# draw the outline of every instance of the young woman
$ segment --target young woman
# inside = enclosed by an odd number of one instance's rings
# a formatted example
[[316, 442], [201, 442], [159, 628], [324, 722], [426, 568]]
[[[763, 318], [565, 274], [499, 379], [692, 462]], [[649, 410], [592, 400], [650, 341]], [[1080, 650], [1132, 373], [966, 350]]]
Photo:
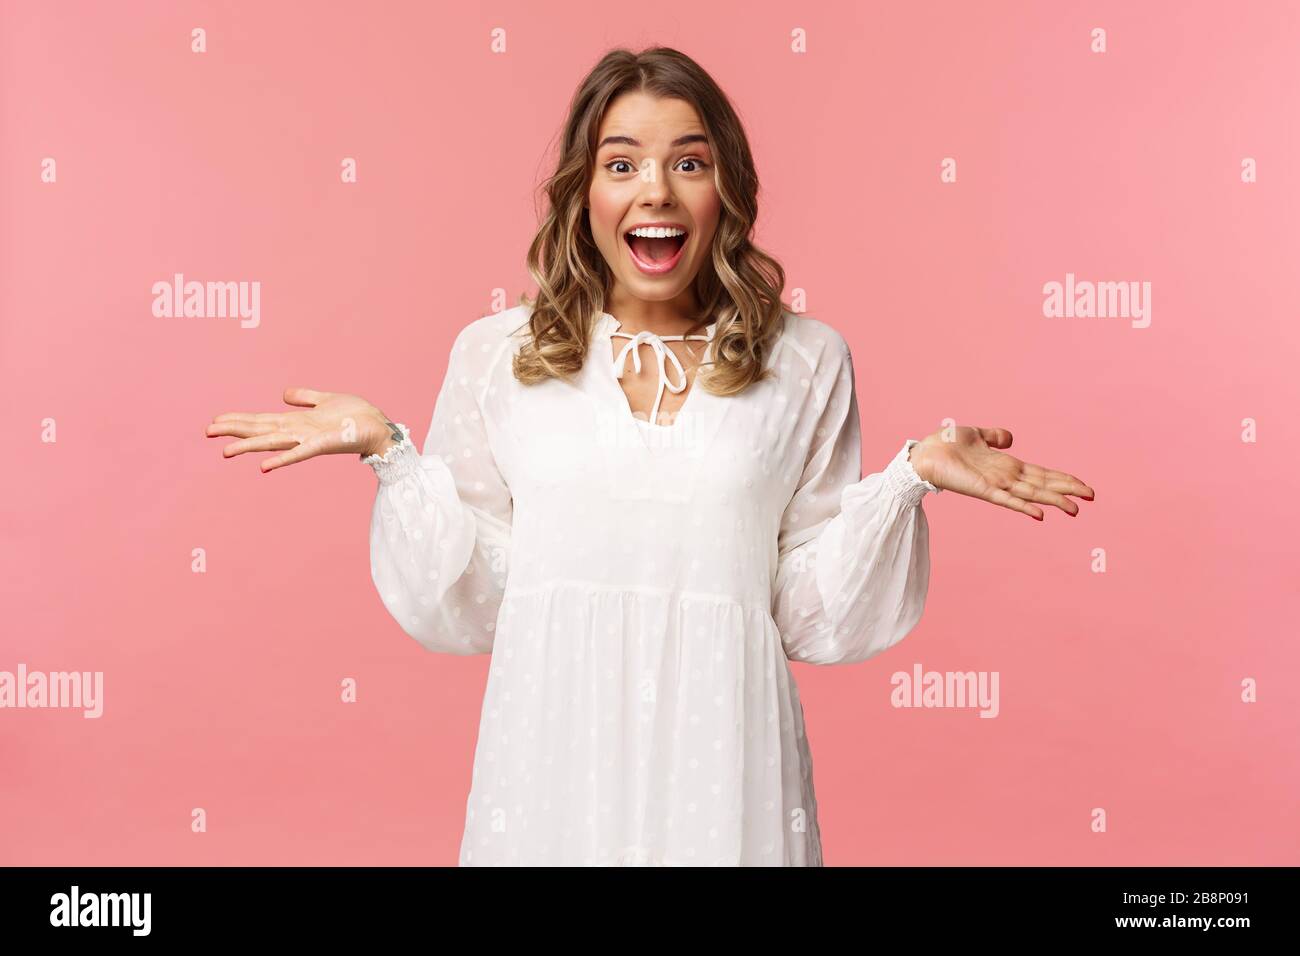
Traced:
[[360, 451], [379, 479], [370, 532], [372, 578], [386, 607], [406, 633], [434, 652], [491, 654], [460, 859], [461, 865], [822, 865], [810, 750], [790, 661], [830, 664], [862, 661], [902, 640], [921, 617], [930, 577], [924, 495], [947, 489], [1043, 520], [1042, 503], [1074, 514], [1093, 490], [1076, 478], [1008, 456], [1011, 434], [999, 428], [958, 427], [905, 443], [882, 471], [863, 478], [853, 367], [846, 340], [833, 327], [783, 306], [784, 270], [749, 241], [757, 212], [757, 178], [745, 134], [724, 94], [695, 62], [672, 49], [609, 53], [585, 79], [571, 105], [558, 168], [547, 184], [549, 211], [527, 257], [539, 293], [514, 308], [481, 317], [458, 332], [421, 454], [407, 429], [358, 396], [292, 388], [283, 397], [299, 411], [218, 415], [207, 434], [239, 437], [224, 454], [272, 450], [264, 471], [327, 454]]

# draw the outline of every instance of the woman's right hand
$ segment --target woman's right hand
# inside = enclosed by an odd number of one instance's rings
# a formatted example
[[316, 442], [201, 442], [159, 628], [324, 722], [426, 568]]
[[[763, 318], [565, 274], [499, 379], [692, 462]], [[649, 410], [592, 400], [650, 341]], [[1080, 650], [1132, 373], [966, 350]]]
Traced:
[[359, 396], [292, 387], [285, 390], [283, 399], [286, 404], [302, 407], [297, 411], [262, 413], [232, 412], [216, 416], [206, 430], [207, 437], [235, 436], [241, 439], [223, 448], [223, 457], [231, 457], [247, 452], [284, 450], [285, 454], [266, 459], [260, 464], [263, 472], [324, 454], [382, 454], [400, 440], [401, 433], [378, 408]]

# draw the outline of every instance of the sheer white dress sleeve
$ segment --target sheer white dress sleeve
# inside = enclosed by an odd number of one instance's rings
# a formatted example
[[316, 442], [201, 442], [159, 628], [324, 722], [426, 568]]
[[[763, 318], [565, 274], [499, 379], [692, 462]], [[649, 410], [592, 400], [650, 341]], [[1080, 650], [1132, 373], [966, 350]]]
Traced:
[[813, 371], [807, 414], [812, 422], [805, 468], [782, 518], [778, 539], [778, 569], [774, 586], [773, 615], [789, 660], [820, 664], [846, 664], [865, 660], [901, 641], [920, 619], [925, 605], [930, 573], [928, 524], [920, 502], [926, 494], [941, 490], [918, 476], [909, 461], [910, 448], [918, 441], [910, 438], [883, 470], [862, 478], [860, 431], [852, 362], [847, 343], [837, 334], [832, 337]]
[[404, 439], [381, 456], [364, 457], [379, 479], [370, 526], [371, 577], [387, 610], [409, 636], [431, 651], [463, 655], [491, 652], [509, 564], [513, 501], [490, 451], [481, 400], [494, 344], [484, 337], [484, 325], [472, 324], [457, 335], [421, 455], [411, 441], [409, 427], [397, 422]]

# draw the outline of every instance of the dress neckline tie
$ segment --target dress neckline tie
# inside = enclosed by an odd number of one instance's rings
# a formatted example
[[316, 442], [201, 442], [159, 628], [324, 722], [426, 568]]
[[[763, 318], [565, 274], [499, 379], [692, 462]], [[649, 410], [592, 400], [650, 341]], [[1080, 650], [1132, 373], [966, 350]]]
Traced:
[[[682, 392], [688, 383], [686, 373], [677, 355], [665, 343], [669, 341], [685, 341], [689, 340], [712, 341], [716, 321], [707, 327], [707, 334], [675, 335], [661, 336], [649, 330], [644, 330], [634, 333], [618, 331], [619, 321], [605, 312], [605, 317], [612, 326], [610, 334], [630, 339], [613, 360], [613, 370], [615, 377], [621, 380], [625, 371], [627, 354], [631, 353], [635, 370], [639, 374], [641, 370], [640, 344], [649, 344], [655, 353], [659, 376], [656, 398], [650, 417], [651, 424], [658, 424], [658, 414], [664, 391], [668, 390], [676, 394]], [[679, 380], [675, 383], [669, 379], [666, 365], [671, 360]]]

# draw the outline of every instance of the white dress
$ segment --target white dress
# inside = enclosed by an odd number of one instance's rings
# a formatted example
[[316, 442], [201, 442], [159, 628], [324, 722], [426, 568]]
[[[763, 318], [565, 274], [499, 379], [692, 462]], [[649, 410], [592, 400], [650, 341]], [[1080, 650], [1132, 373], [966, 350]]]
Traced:
[[[512, 377], [511, 357], [527, 333], [528, 305], [472, 321], [456, 338], [422, 453], [406, 438], [383, 457], [366, 457], [379, 481], [370, 530], [372, 577], [385, 606], [406, 633], [432, 652], [490, 655], [459, 865], [735, 865], [820, 866], [822, 858], [811, 758], [799, 695], [787, 661], [832, 664], [862, 661], [900, 641], [922, 616], [929, 579], [928, 528], [920, 500], [938, 488], [920, 478], [909, 464], [910, 438], [882, 471], [863, 478], [853, 367], [844, 337], [822, 321], [790, 313], [767, 363], [778, 375], [735, 396], [716, 396], [695, 383], [671, 426], [634, 417], [611, 361], [621, 347], [616, 318], [601, 312], [589, 357], [575, 379], [523, 386]], [[666, 347], [654, 333], [641, 333], [670, 389], [681, 377], [663, 372]]]

